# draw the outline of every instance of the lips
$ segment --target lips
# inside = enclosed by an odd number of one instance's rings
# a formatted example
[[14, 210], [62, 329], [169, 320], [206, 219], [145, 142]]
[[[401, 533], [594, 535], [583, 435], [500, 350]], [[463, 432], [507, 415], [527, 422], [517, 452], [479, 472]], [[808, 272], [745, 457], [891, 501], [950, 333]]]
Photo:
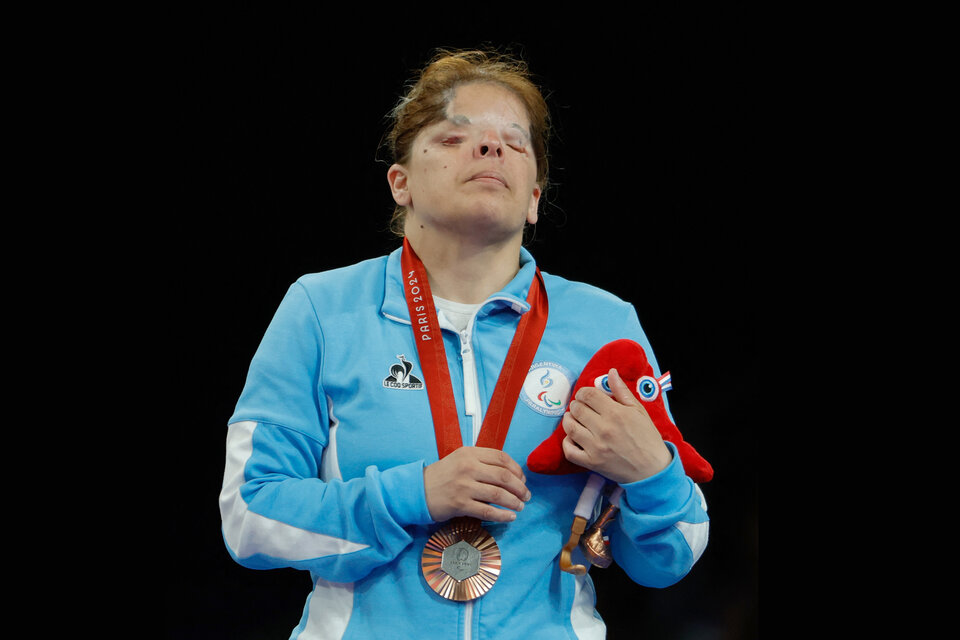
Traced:
[[505, 187], [509, 186], [503, 175], [497, 172], [487, 171], [483, 171], [471, 176], [470, 181], [476, 181], [494, 184], [499, 184]]

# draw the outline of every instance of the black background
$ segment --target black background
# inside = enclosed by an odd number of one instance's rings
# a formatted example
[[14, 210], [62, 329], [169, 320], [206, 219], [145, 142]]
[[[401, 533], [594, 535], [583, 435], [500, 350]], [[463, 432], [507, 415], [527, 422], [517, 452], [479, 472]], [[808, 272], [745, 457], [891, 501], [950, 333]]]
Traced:
[[292, 570], [252, 571], [232, 563], [221, 541], [217, 500], [223, 470], [225, 425], [242, 387], [250, 358], [288, 285], [302, 274], [342, 266], [387, 253], [399, 244], [385, 229], [393, 205], [386, 183], [386, 157], [378, 152], [389, 112], [407, 81], [437, 47], [509, 46], [528, 61], [550, 102], [556, 135], [551, 147], [551, 183], [541, 203], [541, 218], [529, 247], [544, 271], [600, 286], [635, 304], [662, 367], [672, 372], [671, 408], [683, 433], [714, 466], [717, 477], [704, 487], [712, 522], [710, 545], [688, 577], [662, 591], [635, 586], [618, 568], [591, 571], [611, 639], [755, 639], [758, 625], [758, 428], [752, 386], [759, 350], [755, 242], [765, 234], [745, 196], [753, 178], [747, 157], [753, 117], [745, 88], [748, 33], [739, 4], [683, 10], [671, 4], [596, 17], [522, 14], [513, 9], [427, 9], [416, 5], [331, 14], [243, 8], [191, 12], [171, 30], [164, 54], [176, 86], [168, 121], [175, 124], [168, 171], [175, 200], [163, 218], [176, 239], [167, 261], [174, 299], [176, 403], [181, 416], [170, 439], [185, 444], [172, 461], [192, 482], [177, 489], [167, 538], [174, 541], [165, 584], [167, 638], [285, 639], [298, 620], [310, 588], [309, 576]]

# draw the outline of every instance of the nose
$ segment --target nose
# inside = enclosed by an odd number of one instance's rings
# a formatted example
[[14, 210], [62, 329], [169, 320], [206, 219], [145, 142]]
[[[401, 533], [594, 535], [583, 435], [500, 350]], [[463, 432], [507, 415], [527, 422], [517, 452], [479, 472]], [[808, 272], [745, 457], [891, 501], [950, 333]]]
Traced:
[[503, 155], [503, 146], [499, 136], [494, 130], [487, 130], [481, 136], [475, 150], [475, 157], [480, 158], [492, 157], [493, 158], [501, 158]]

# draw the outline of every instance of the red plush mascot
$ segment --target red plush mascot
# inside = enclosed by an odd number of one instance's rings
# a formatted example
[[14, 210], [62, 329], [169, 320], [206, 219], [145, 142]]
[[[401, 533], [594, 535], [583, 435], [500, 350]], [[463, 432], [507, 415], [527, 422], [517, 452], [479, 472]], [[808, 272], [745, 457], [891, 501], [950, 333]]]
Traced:
[[[583, 386], [596, 386], [611, 394], [606, 378], [611, 368], [616, 368], [619, 375], [640, 401], [663, 439], [676, 445], [685, 472], [695, 483], [709, 482], [713, 476], [713, 468], [683, 437], [668, 415], [664, 401], [664, 393], [672, 388], [669, 371], [657, 379], [642, 347], [634, 341], [623, 339], [606, 344], [586, 364], [571, 392], [572, 399]], [[591, 473], [574, 511], [574, 519], [570, 539], [561, 552], [560, 567], [565, 571], [579, 575], [586, 573], [586, 566], [571, 563], [570, 553], [579, 544], [588, 560], [596, 566], [608, 567], [612, 559], [602, 530], [616, 517], [622, 488], [617, 485], [609, 495], [609, 506], [583, 535], [607, 480], [597, 473]], [[541, 443], [527, 458], [528, 469], [538, 473], [556, 475], [587, 471], [568, 461], [563, 454], [562, 443], [566, 436], [561, 421], [552, 435]]]

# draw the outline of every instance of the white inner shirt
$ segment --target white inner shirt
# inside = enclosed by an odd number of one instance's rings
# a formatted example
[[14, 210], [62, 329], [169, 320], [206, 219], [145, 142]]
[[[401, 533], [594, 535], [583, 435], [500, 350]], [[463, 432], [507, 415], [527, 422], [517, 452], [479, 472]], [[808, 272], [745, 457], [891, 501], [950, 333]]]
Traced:
[[480, 397], [471, 337], [473, 325], [472, 321], [481, 304], [465, 304], [444, 299], [434, 296], [434, 302], [441, 320], [441, 324], [448, 323], [458, 331], [460, 338], [460, 352], [463, 366], [465, 413], [471, 416], [473, 423], [471, 445], [475, 444], [482, 424], [483, 414]]
[[471, 304], [459, 303], [434, 296], [435, 304], [437, 308], [454, 327], [460, 332], [467, 330], [471, 319], [482, 304]]

